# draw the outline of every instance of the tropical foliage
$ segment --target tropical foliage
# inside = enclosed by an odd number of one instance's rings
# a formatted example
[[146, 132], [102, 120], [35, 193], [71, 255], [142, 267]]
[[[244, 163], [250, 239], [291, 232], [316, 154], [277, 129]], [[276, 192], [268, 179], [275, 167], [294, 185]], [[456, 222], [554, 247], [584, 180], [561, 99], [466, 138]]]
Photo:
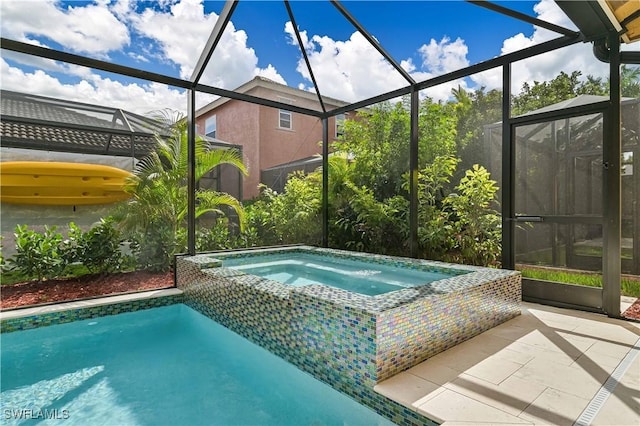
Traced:
[[[406, 105], [385, 103], [374, 107], [359, 116], [358, 120], [346, 121], [342, 138], [332, 145], [332, 154], [329, 160], [329, 242], [332, 247], [391, 254], [408, 254], [409, 169], [408, 160], [410, 118]], [[420, 105], [420, 125], [423, 129], [419, 142], [420, 153], [419, 194], [419, 240], [421, 257], [479, 264], [496, 264], [500, 248], [499, 215], [492, 209], [497, 188], [485, 168], [476, 165], [460, 178], [457, 186], [452, 178], [460, 160], [456, 158], [457, 106], [452, 103], [437, 103], [426, 98]], [[259, 200], [247, 207], [251, 225], [263, 244], [306, 243], [320, 242], [321, 171], [306, 175], [296, 174], [289, 179], [282, 195], [265, 188]]]
[[[187, 185], [188, 171], [187, 131], [186, 122], [181, 119], [175, 120], [168, 116], [165, 121], [170, 136], [156, 135], [156, 149], [136, 165], [127, 188], [132, 194], [132, 198], [115, 212], [114, 217], [125, 234], [134, 243], [133, 247], [137, 253], [141, 268], [162, 271], [170, 269], [174, 254], [185, 250], [186, 243], [185, 232], [180, 230], [186, 227], [188, 199]], [[237, 150], [227, 149], [212, 149], [206, 140], [200, 137], [195, 138], [195, 155], [196, 159], [195, 176], [196, 182], [217, 167], [223, 164], [233, 165], [243, 173], [248, 173]], [[223, 216], [234, 213], [241, 231], [246, 221], [243, 207], [240, 202], [229, 194], [206, 189], [198, 189], [195, 194], [196, 204], [196, 219], [207, 213]]]
[[[482, 265], [499, 265], [501, 226], [497, 200], [498, 185], [485, 167], [488, 163], [485, 126], [502, 120], [502, 91], [480, 88], [470, 91], [458, 86], [448, 102], [437, 102], [425, 97], [419, 104], [418, 204], [418, 250], [421, 257]], [[166, 124], [167, 131], [156, 137], [156, 149], [137, 164], [128, 185], [133, 197], [115, 211], [113, 217], [85, 233], [72, 225], [66, 241], [52, 228], [39, 235], [25, 227], [16, 229], [17, 254], [6, 262], [41, 280], [59, 274], [69, 262], [82, 262], [94, 272], [115, 271], [127, 262], [120, 255], [121, 241], [126, 240], [130, 250], [137, 259], [137, 267], [161, 271], [170, 268], [174, 253], [184, 251], [186, 242], [187, 192], [188, 168], [186, 122], [181, 118], [163, 114], [155, 117]], [[342, 137], [330, 146], [329, 171], [329, 243], [331, 247], [403, 255], [409, 255], [409, 161], [410, 119], [408, 98], [396, 103], [383, 103], [359, 112], [357, 119], [344, 122]], [[263, 186], [260, 197], [243, 205], [228, 194], [205, 189], [196, 190], [196, 249], [202, 251], [262, 245], [297, 243], [322, 244], [322, 176], [320, 170], [307, 174], [297, 173], [290, 176], [281, 194]], [[609, 81], [575, 72], [560, 74], [551, 81], [526, 83], [511, 101], [513, 115], [523, 114], [582, 94], [607, 95]], [[196, 182], [222, 164], [229, 164], [247, 174], [239, 153], [232, 150], [212, 149], [204, 139], [196, 138]], [[640, 96], [640, 68], [623, 66], [621, 70], [622, 96]]]
[[[115, 228], [112, 221], [107, 219], [99, 222], [85, 232], [73, 222], [69, 223], [66, 237], [55, 227], [44, 226], [44, 232], [39, 232], [24, 225], [17, 225], [15, 231], [15, 247], [16, 253], [8, 259], [3, 267], [4, 271], [15, 273], [24, 280], [33, 280], [44, 281], [68, 275], [75, 275], [117, 272], [129, 268], [131, 263], [128, 256], [123, 255], [121, 248], [122, 240], [120, 234]], [[74, 269], [74, 265], [82, 267]]]
[[[501, 223], [497, 199], [498, 185], [483, 165], [488, 163], [485, 126], [502, 120], [502, 91], [480, 88], [470, 92], [460, 87], [453, 90], [450, 102], [435, 102], [427, 97], [421, 103], [419, 109], [418, 237], [420, 257], [481, 265], [499, 265]], [[395, 104], [383, 103], [359, 113], [357, 119], [345, 122], [342, 137], [330, 147], [332, 152], [329, 162], [329, 242], [332, 247], [383, 253], [408, 254], [409, 164], [410, 117], [407, 99]], [[320, 240], [321, 175], [319, 171], [306, 175], [296, 174], [290, 178], [281, 195], [264, 188], [261, 197], [247, 208], [250, 227], [258, 239], [256, 244], [309, 243], [315, 244]], [[608, 93], [608, 81], [590, 76], [583, 78], [579, 70], [569, 74], [563, 72], [551, 81], [524, 84], [520, 93], [512, 98], [512, 114], [518, 115], [583, 94], [604, 95]], [[639, 68], [622, 67], [623, 96], [637, 96]]]

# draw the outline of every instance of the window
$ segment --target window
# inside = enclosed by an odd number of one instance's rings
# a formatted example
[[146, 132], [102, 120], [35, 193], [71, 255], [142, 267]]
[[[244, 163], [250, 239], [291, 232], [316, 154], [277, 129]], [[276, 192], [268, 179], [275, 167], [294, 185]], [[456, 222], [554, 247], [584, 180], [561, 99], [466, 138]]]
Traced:
[[289, 111], [283, 110], [279, 110], [279, 127], [285, 129], [292, 129], [292, 113]]
[[335, 118], [336, 133], [336, 137], [341, 137], [344, 133], [344, 126], [345, 118], [346, 120], [345, 114], [337, 114]]
[[208, 117], [205, 122], [205, 135], [209, 137], [216, 138], [217, 124], [216, 115], [211, 115], [213, 116]]

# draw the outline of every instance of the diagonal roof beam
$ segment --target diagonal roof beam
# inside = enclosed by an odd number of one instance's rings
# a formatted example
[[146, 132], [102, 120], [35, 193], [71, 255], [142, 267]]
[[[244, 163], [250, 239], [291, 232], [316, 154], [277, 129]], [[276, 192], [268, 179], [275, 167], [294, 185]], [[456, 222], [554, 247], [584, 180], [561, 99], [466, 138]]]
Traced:
[[339, 1], [335, 0], [330, 1], [350, 23], [355, 27], [376, 50], [403, 76], [408, 83], [415, 84], [416, 82], [406, 70], [400, 66], [400, 65], [362, 25], [353, 17]]
[[574, 36], [580, 34], [580, 33], [549, 22], [538, 19], [517, 11], [495, 4], [485, 0], [464, 0], [469, 3], [500, 13], [549, 30], [558, 33], [569, 36]]
[[16, 52], [67, 63], [140, 79], [150, 81], [161, 83], [182, 88], [188, 88], [193, 87], [191, 83], [187, 81], [157, 73], [142, 70], [82, 56], [13, 40], [4, 38], [0, 38], [0, 48]]
[[285, 5], [295, 33], [297, 41], [303, 56], [317, 95], [322, 111], [326, 113], [326, 108], [320, 93], [318, 85], [316, 80], [306, 52], [306, 49], [301, 38], [301, 36], [291, 8], [290, 4], [288, 0], [284, 0]]
[[228, 23], [237, 5], [238, 0], [227, 0], [217, 20], [206, 44], [203, 49], [200, 57], [197, 62], [191, 77], [190, 81], [195, 84], [198, 83], [214, 51], [217, 46]]

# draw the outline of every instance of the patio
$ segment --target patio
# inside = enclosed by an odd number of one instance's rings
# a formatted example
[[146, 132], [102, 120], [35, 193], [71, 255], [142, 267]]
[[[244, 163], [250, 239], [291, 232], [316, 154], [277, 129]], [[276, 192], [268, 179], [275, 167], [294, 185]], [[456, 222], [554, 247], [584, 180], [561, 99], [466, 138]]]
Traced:
[[601, 315], [523, 302], [522, 315], [471, 339], [377, 385], [376, 391], [445, 425], [462, 424], [475, 424], [636, 425], [640, 420], [640, 324], [607, 318]]

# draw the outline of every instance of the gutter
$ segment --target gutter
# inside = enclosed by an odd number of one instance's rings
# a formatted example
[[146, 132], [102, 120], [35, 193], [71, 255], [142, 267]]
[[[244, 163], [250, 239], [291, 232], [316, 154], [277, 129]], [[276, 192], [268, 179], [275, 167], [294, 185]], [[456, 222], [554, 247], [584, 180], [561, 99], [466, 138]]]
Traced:
[[[593, 42], [593, 52], [595, 57], [602, 62], [609, 63], [611, 59], [611, 53], [609, 48], [608, 48], [606, 39], [600, 39]], [[620, 51], [620, 62], [624, 64], [640, 64], [640, 51]]]

